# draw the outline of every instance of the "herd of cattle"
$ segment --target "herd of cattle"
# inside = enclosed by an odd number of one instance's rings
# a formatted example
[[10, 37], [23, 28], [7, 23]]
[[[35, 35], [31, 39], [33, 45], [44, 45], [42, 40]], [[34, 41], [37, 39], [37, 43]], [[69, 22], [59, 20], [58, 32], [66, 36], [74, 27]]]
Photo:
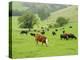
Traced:
[[[38, 42], [42, 42], [42, 45], [44, 43], [47, 47], [48, 45], [48, 39], [45, 35], [45, 33], [47, 30], [48, 33], [49, 29], [48, 27], [46, 30], [46, 31], [45, 30], [42, 26], [41, 29], [43, 30], [39, 31], [35, 29], [33, 31], [35, 32], [32, 33], [31, 31], [30, 34], [31, 36], [35, 37], [35, 40], [38, 45]], [[61, 35], [60, 33], [60, 39], [62, 40], [65, 39], [63, 40], [73, 39], [77, 39], [77, 38], [73, 33], [69, 33], [64, 30], [64, 28], [62, 28], [63, 30]], [[53, 36], [57, 34], [56, 32], [60, 29], [54, 29], [56, 30], [51, 32]], [[19, 33], [24, 34], [28, 34], [29, 31], [25, 30], [27, 31], [23, 30]], [[68, 27], [71, 28], [72, 28], [72, 26]], [[36, 34], [36, 32], [37, 32], [37, 33]]]

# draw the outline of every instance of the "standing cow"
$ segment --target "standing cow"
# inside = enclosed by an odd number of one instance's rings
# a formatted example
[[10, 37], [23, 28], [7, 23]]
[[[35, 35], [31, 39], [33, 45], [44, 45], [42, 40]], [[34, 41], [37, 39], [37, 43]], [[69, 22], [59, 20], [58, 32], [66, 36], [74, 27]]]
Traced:
[[31, 36], [35, 36], [35, 33], [30, 33]]
[[58, 31], [58, 29], [55, 29], [55, 31]]
[[48, 45], [48, 41], [47, 37], [42, 35], [43, 34], [35, 34], [35, 39], [37, 44], [39, 43], [37, 42], [42, 42], [42, 46], [43, 44], [43, 42], [46, 46], [47, 48]]
[[19, 33], [23, 34], [27, 34], [29, 32], [25, 30], [23, 30]]
[[77, 37], [73, 34], [71, 33], [67, 35], [69, 36], [67, 37], [74, 39], [72, 38], [77, 39]]
[[69, 36], [68, 38], [68, 34], [61, 34], [60, 36], [61, 40], [64, 39], [68, 40]]
[[65, 29], [63, 32], [64, 33], [60, 35], [61, 40], [63, 38], [67, 40], [70, 38], [72, 38], [73, 40], [73, 38], [77, 39], [77, 38], [74, 34], [70, 33], [65, 33]]
[[52, 35], [56, 35], [56, 34], [53, 30]]

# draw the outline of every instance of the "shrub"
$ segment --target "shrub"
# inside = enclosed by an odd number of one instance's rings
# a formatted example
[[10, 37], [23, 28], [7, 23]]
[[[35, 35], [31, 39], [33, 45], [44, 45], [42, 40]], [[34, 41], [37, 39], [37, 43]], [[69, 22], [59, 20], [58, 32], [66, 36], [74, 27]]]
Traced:
[[29, 28], [29, 29], [33, 27], [33, 24], [34, 26], [37, 22], [38, 19], [39, 21], [39, 17], [31, 12], [29, 11], [27, 11], [24, 15], [20, 16], [18, 20], [20, 25], [20, 28]]
[[60, 26], [58, 27], [61, 27], [68, 23], [68, 20], [63, 17], [58, 17], [57, 21], [56, 19], [56, 24]]

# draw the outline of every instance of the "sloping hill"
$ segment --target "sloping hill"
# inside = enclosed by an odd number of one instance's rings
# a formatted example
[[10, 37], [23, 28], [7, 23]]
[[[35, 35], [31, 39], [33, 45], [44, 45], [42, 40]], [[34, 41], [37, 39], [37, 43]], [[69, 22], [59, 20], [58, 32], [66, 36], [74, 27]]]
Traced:
[[57, 11], [53, 13], [50, 13], [52, 14], [48, 17], [48, 21], [46, 22], [51, 23], [55, 23], [56, 19], [59, 17], [64, 17], [70, 20], [70, 22], [77, 22], [77, 13], [78, 11], [77, 6], [72, 6], [65, 8]]

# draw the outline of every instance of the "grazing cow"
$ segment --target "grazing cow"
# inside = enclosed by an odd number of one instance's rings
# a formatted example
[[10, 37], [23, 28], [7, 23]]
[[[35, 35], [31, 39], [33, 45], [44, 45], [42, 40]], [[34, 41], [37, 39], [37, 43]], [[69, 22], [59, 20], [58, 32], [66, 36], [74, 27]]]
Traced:
[[62, 38], [68, 40], [68, 34], [61, 34], [60, 37], [62, 41]]
[[71, 28], [72, 28], [72, 26], [68, 27]]
[[58, 31], [58, 29], [55, 29], [55, 31]]
[[27, 34], [29, 32], [27, 31], [22, 31], [19, 33], [23, 34]]
[[65, 30], [62, 31], [64, 35], [65, 31]]
[[73, 39], [73, 38], [77, 39], [77, 38], [74, 34], [70, 33], [69, 35], [68, 33], [68, 37]]
[[45, 34], [45, 32], [46, 31], [42, 30], [41, 34]]
[[31, 36], [35, 36], [35, 33], [30, 33]]
[[64, 33], [60, 35], [61, 40], [63, 38], [67, 40], [70, 38], [72, 38], [73, 40], [73, 38], [77, 39], [77, 38], [74, 34], [70, 33], [65, 33], [65, 31], [62, 32]]
[[56, 34], [53, 30], [52, 35], [56, 35]]
[[48, 44], [48, 40], [47, 37], [40, 34], [36, 34], [35, 37], [36, 42], [38, 45], [38, 42], [42, 42], [42, 46], [44, 42], [47, 48]]

